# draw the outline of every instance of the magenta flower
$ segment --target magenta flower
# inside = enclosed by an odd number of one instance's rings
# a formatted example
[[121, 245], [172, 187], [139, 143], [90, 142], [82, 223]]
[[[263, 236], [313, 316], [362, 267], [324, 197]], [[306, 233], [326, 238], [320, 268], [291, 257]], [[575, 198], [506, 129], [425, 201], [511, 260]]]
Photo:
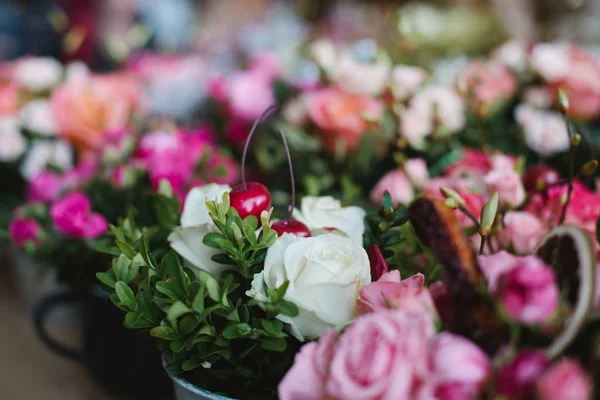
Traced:
[[16, 245], [21, 247], [28, 243], [32, 243], [36, 245], [39, 243], [39, 235], [41, 230], [40, 226], [36, 220], [32, 218], [20, 218], [16, 217], [11, 223], [9, 230], [11, 237], [11, 239]]
[[528, 398], [531, 394], [536, 380], [544, 371], [549, 366], [549, 361], [543, 350], [522, 350], [512, 360], [497, 371], [496, 378], [496, 391], [507, 398], [518, 400]]
[[80, 192], [74, 192], [55, 202], [51, 207], [50, 214], [57, 229], [61, 232], [72, 237], [85, 239], [98, 237], [108, 230], [108, 223], [102, 215], [91, 211], [91, 204], [89, 198], [84, 194]]
[[43, 171], [38, 174], [28, 183], [27, 196], [28, 201], [33, 202], [50, 202], [56, 200], [59, 196], [62, 189], [62, 185], [61, 178], [55, 172], [49, 171]]
[[390, 271], [387, 263], [378, 245], [375, 244], [370, 246], [366, 249], [371, 269], [371, 277], [372, 281], [376, 281], [383, 275]]

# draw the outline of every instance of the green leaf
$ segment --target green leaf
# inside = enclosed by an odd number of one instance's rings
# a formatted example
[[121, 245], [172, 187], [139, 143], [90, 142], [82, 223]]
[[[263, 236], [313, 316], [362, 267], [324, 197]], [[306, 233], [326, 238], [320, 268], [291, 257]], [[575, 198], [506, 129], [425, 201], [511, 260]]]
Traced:
[[165, 295], [174, 300], [178, 300], [178, 295], [172, 290], [174, 286], [170, 283], [165, 281], [160, 281], [162, 282], [157, 282], [155, 287], [157, 291]]
[[183, 302], [177, 301], [168, 309], [167, 314], [167, 318], [172, 325], [173, 326], [177, 326], [177, 322], [178, 318], [192, 311]]
[[131, 263], [131, 261], [125, 254], [121, 254], [116, 260], [113, 260], [113, 269], [115, 276], [117, 280], [125, 281], [127, 284], [128, 269]]
[[200, 366], [203, 363], [195, 361], [188, 359], [181, 364], [182, 369], [185, 371], [190, 371]]
[[281, 352], [285, 351], [287, 347], [286, 339], [279, 337], [263, 337], [261, 340], [260, 347], [266, 350]]
[[137, 309], [137, 305], [133, 291], [129, 287], [125, 282], [117, 281], [115, 287], [116, 293], [118, 297], [121, 304], [128, 307], [134, 311]]
[[236, 322], [240, 322], [239, 314], [238, 313], [237, 309], [234, 309], [227, 315], [226, 319], [230, 321]]
[[198, 275], [199, 280], [206, 286], [209, 297], [215, 302], [219, 302], [221, 299], [220, 287], [217, 281], [208, 273], [204, 271], [200, 271]]
[[227, 265], [236, 265], [238, 264], [234, 261], [227, 255], [223, 253], [218, 253], [220, 254], [216, 254], [211, 257], [211, 260], [217, 263]]
[[161, 318], [161, 314], [160, 310], [156, 304], [152, 301], [152, 297], [147, 291], [141, 291], [136, 294], [136, 299], [139, 309], [143, 314], [145, 318], [151, 321], [156, 325], [158, 324]]
[[382, 207], [387, 210], [391, 210], [394, 208], [393, 201], [390, 194], [386, 189], [383, 195], [382, 206]]
[[240, 334], [238, 330], [237, 323], [236, 325], [235, 323], [228, 326], [222, 331], [222, 335], [224, 338], [229, 340], [234, 339], [240, 337]]
[[220, 249], [219, 241], [225, 237], [220, 233], [216, 232], [209, 232], [211, 233], [206, 234], [203, 239], [203, 244], [208, 247], [218, 249]]
[[243, 220], [243, 224], [251, 229], [253, 233], [257, 230], [258, 226], [258, 218], [252, 215], [249, 215]]
[[299, 312], [299, 309], [297, 305], [291, 302], [285, 300], [281, 300], [278, 305], [280, 306], [280, 313], [286, 316], [293, 317], [291, 318], [298, 316]]
[[175, 340], [171, 342], [169, 347], [173, 352], [178, 353], [182, 351], [185, 347], [185, 342], [181, 340]]
[[150, 334], [154, 337], [166, 340], [173, 340], [177, 338], [176, 331], [172, 328], [168, 326], [160, 326], [153, 328], [150, 332]]
[[119, 248], [123, 254], [127, 256], [127, 258], [132, 259], [134, 258], [136, 254], [134, 250], [128, 243], [122, 241], [116, 240], [116, 244]]
[[275, 319], [271, 320], [261, 319], [261, 324], [264, 330], [268, 333], [272, 335], [280, 335], [283, 328], [283, 323], [279, 320]]
[[108, 286], [115, 289], [116, 281], [110, 274], [101, 272], [96, 274], [96, 277], [103, 283]]
[[196, 329], [200, 323], [200, 321], [193, 315], [188, 315], [184, 317], [179, 321], [179, 332], [184, 335], [188, 335]]
[[196, 312], [201, 313], [204, 311], [204, 301], [206, 294], [206, 288], [205, 286], [201, 286], [196, 295], [193, 301], [192, 306], [192, 307]]

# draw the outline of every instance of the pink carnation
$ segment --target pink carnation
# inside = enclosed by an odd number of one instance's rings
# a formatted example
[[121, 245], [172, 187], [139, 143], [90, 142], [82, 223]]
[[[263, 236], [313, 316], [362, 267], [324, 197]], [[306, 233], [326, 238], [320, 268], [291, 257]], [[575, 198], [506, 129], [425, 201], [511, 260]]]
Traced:
[[16, 218], [12, 220], [10, 225], [9, 230], [11, 237], [12, 242], [19, 246], [23, 246], [28, 243], [32, 243], [36, 245], [39, 243], [39, 235], [41, 230], [40, 226], [36, 220], [32, 218]]
[[108, 223], [102, 215], [91, 211], [91, 204], [89, 198], [84, 194], [80, 192], [74, 192], [55, 202], [50, 209], [50, 214], [57, 229], [61, 232], [72, 237], [85, 239], [98, 237], [108, 230]]
[[390, 195], [393, 203], [397, 205], [400, 204], [407, 204], [413, 199], [414, 195], [413, 185], [404, 171], [398, 169], [387, 172], [379, 181], [371, 191], [370, 198], [374, 204], [381, 205], [383, 200], [384, 194], [387, 191]]
[[546, 233], [547, 229], [543, 222], [535, 216], [527, 212], [519, 211], [512, 211], [506, 213], [504, 217], [503, 224], [504, 225], [499, 234], [500, 241], [505, 248], [511, 244], [517, 254], [531, 254], [539, 242]]
[[62, 189], [62, 182], [60, 177], [55, 172], [49, 171], [43, 171], [38, 174], [28, 183], [27, 194], [28, 201], [33, 202], [50, 202], [57, 199]]
[[529, 398], [534, 387], [536, 379], [542, 374], [549, 364], [548, 358], [543, 350], [522, 350], [511, 360], [497, 371], [495, 384], [497, 393], [510, 399], [521, 400]]
[[264, 72], [245, 71], [235, 73], [227, 79], [227, 94], [228, 104], [233, 115], [247, 121], [255, 120], [269, 105], [275, 102], [275, 98], [273, 93], [271, 80], [263, 74]]

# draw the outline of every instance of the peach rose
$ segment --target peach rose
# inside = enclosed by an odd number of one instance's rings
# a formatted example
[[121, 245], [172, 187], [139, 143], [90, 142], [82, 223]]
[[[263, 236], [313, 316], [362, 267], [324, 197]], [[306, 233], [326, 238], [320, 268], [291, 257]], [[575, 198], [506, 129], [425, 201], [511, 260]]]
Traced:
[[378, 120], [382, 112], [382, 104], [369, 96], [349, 94], [334, 88], [326, 88], [314, 93], [309, 97], [308, 110], [310, 118], [320, 129], [326, 143], [331, 150], [335, 149], [337, 139], [341, 139], [345, 142], [347, 149], [352, 150], [356, 148], [362, 135], [368, 129], [369, 121]]
[[92, 75], [87, 78], [69, 81], [58, 87], [54, 92], [51, 98], [51, 106], [60, 135], [73, 143], [80, 150], [84, 151], [96, 148], [101, 145], [106, 132], [123, 128], [128, 122], [139, 101], [139, 88], [136, 81], [128, 75], [113, 74], [111, 75]]

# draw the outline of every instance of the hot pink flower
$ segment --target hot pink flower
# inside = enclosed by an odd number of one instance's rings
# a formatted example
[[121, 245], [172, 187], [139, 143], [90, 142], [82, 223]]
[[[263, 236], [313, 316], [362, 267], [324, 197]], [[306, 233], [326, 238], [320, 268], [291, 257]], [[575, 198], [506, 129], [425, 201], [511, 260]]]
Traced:
[[27, 195], [28, 201], [33, 202], [50, 202], [57, 199], [62, 189], [62, 182], [60, 177], [55, 172], [49, 171], [43, 171], [38, 174], [30, 181], [28, 182]]
[[531, 254], [536, 246], [547, 231], [546, 227], [540, 219], [530, 213], [521, 211], [512, 211], [505, 214], [503, 223], [504, 227], [500, 231], [500, 240], [503, 247], [507, 247], [512, 244], [514, 249], [517, 254]]
[[81, 150], [85, 151], [94, 149], [102, 145], [106, 132], [121, 128], [126, 125], [139, 101], [139, 88], [136, 81], [125, 75], [108, 75], [104, 76], [91, 76], [81, 79], [68, 81], [54, 90], [51, 100], [51, 107], [61, 136], [72, 142]]
[[371, 191], [370, 196], [371, 201], [376, 204], [381, 205], [383, 200], [384, 194], [387, 190], [389, 193], [394, 204], [407, 204], [413, 199], [414, 195], [413, 185], [406, 175], [404, 171], [397, 169], [388, 172], [383, 176]]
[[210, 160], [207, 167], [206, 176], [207, 180], [215, 183], [232, 185], [238, 182], [239, 178], [239, 171], [238, 166], [232, 158], [224, 155], [216, 154]]
[[348, 94], [334, 88], [326, 88], [313, 93], [308, 99], [309, 115], [312, 120], [320, 129], [323, 137], [330, 150], [335, 150], [336, 141], [340, 139], [344, 142], [349, 150], [355, 149], [359, 142], [362, 135], [367, 129], [370, 121], [377, 120], [381, 117], [382, 109], [381, 103], [369, 96]]
[[537, 392], [540, 400], [589, 400], [592, 394], [592, 383], [590, 378], [580, 365], [576, 361], [569, 359], [565, 359], [555, 364], [548, 369], [536, 383]]
[[549, 361], [543, 350], [522, 350], [510, 362], [498, 370], [496, 377], [496, 391], [507, 398], [518, 400], [528, 398], [531, 394], [536, 379], [542, 374], [549, 364]]
[[475, 110], [481, 115], [488, 116], [492, 114], [505, 102], [514, 96], [517, 88], [517, 81], [507, 67], [496, 61], [482, 62], [484, 61], [474, 61], [457, 77], [457, 86], [468, 95], [473, 97]]
[[383, 275], [389, 272], [389, 268], [387, 263], [378, 245], [375, 244], [370, 246], [366, 249], [371, 269], [371, 280], [374, 281], [378, 280]]
[[354, 322], [340, 338], [330, 364], [330, 374], [326, 384], [326, 392], [333, 399], [408, 399], [420, 383], [419, 374], [428, 375], [427, 367], [428, 341], [434, 336], [434, 327], [430, 319], [421, 314], [409, 313], [399, 310], [383, 310], [376, 313], [367, 314]]
[[492, 168], [491, 164], [486, 154], [480, 151], [468, 148], [462, 149], [462, 156], [460, 160], [450, 165], [444, 172], [445, 177], [456, 178], [467, 177], [472, 178], [476, 181], [480, 181]]
[[39, 242], [39, 234], [41, 230], [40, 226], [36, 220], [32, 218], [16, 218], [12, 220], [9, 230], [11, 237], [12, 242], [19, 246], [23, 246], [29, 242], [37, 245]]
[[435, 396], [441, 400], [462, 400], [475, 399], [480, 394], [487, 379], [490, 370], [488, 357], [480, 348], [465, 338], [446, 332], [441, 332], [434, 340], [429, 350], [429, 359], [430, 367], [435, 378]]
[[424, 285], [424, 275], [418, 274], [401, 281], [400, 271], [394, 270], [382, 275], [378, 280], [362, 287], [359, 292], [359, 297], [356, 307], [357, 311], [362, 314], [380, 310], [393, 309], [402, 309], [419, 313], [427, 312], [430, 315], [435, 314], [435, 306], [428, 290]]
[[64, 187], [71, 189], [85, 184], [92, 180], [94, 176], [98, 173], [99, 168], [98, 161], [95, 156], [88, 156], [79, 160], [76, 166], [65, 173], [63, 177], [64, 183]]
[[329, 366], [336, 350], [336, 343], [337, 339], [335, 331], [329, 330], [320, 336], [319, 341], [305, 344], [296, 355], [293, 365], [279, 384], [278, 391], [279, 398], [282, 400], [320, 400], [324, 398], [326, 381], [329, 373]]
[[543, 323], [553, 316], [558, 308], [560, 292], [552, 270], [539, 259], [533, 256], [528, 256], [519, 260], [519, 264], [511, 270], [500, 276], [495, 296], [499, 304], [512, 319], [528, 324], [536, 324]]
[[108, 230], [108, 223], [102, 215], [92, 212], [90, 201], [86, 195], [80, 192], [74, 192], [55, 202], [50, 209], [50, 214], [57, 229], [67, 235], [72, 237], [85, 239], [98, 237]]

